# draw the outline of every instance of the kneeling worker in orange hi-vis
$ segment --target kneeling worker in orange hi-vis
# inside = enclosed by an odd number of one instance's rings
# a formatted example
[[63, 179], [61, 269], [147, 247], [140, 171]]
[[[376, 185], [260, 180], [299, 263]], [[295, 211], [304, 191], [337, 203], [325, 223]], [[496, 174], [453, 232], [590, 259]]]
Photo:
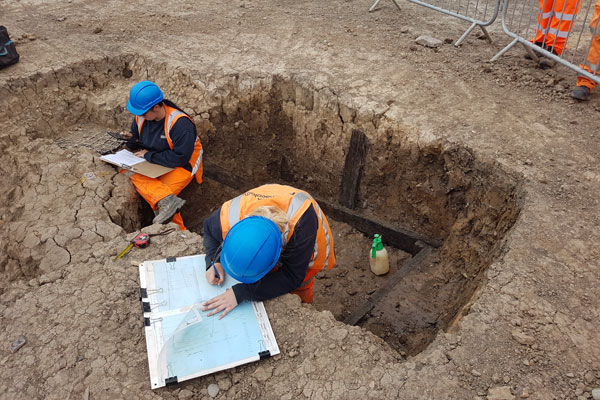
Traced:
[[270, 299], [290, 292], [299, 296], [303, 302], [311, 303], [313, 299], [313, 278], [319, 270], [332, 268], [335, 264], [333, 236], [327, 220], [316, 201], [307, 192], [288, 186], [273, 184], [267, 184], [251, 190], [225, 203], [204, 221], [204, 246], [206, 253], [206, 278], [209, 283], [221, 285], [228, 275], [241, 282], [225, 292], [204, 303], [203, 311], [211, 310], [209, 316], [222, 312], [218, 319], [223, 317], [243, 301], [260, 301]]
[[195, 126], [190, 116], [169, 100], [165, 99], [163, 93], [155, 83], [148, 81], [140, 81], [131, 88], [127, 108], [135, 116], [131, 128], [131, 138], [126, 144], [138, 157], [143, 157], [146, 161], [175, 169], [157, 178], [152, 178], [136, 173], [129, 177], [139, 194], [148, 202], [156, 214], [153, 223], [166, 223], [172, 220], [184, 231], [185, 227], [179, 211], [186, 202], [177, 196], [192, 180], [195, 176], [198, 183], [202, 183], [202, 145], [197, 135]]
[[[598, 75], [600, 72], [600, 0], [595, 5], [595, 12], [589, 26], [592, 36], [590, 47], [584, 64], [580, 65], [580, 67], [589, 72]], [[572, 90], [571, 95], [574, 98], [581, 101], [585, 101], [589, 100], [591, 93], [596, 86], [596, 82], [584, 76], [578, 76], [576, 87]]]

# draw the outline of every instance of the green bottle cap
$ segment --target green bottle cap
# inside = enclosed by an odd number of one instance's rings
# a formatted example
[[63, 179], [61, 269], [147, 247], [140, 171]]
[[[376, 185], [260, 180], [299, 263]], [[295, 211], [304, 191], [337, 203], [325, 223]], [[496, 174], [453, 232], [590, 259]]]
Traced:
[[375, 234], [374, 237], [372, 247], [372, 251], [371, 256], [372, 258], [376, 258], [376, 251], [383, 249], [383, 245], [381, 240], [381, 236], [379, 234]]

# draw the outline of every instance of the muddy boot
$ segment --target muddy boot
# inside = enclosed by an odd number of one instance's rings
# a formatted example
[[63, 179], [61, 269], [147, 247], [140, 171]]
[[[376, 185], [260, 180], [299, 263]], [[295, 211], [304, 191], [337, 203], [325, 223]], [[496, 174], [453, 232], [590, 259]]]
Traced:
[[153, 220], [154, 225], [157, 223], [162, 224], [166, 223], [171, 220], [174, 215], [182, 208], [186, 201], [178, 197], [171, 194], [166, 197], [162, 199], [157, 203], [158, 209], [158, 213]]
[[589, 100], [591, 92], [591, 91], [588, 87], [584, 86], [576, 86], [571, 92], [571, 97], [577, 100], [581, 101], [585, 101]]
[[553, 60], [548, 58], [543, 58], [539, 60], [538, 67], [541, 69], [549, 69], [554, 67], [556, 63], [557, 62]]

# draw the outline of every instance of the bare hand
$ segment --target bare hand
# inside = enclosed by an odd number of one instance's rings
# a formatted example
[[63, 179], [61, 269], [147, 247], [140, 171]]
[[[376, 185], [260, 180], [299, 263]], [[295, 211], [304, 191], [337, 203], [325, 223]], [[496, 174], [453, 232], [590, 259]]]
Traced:
[[126, 132], [122, 131], [121, 133], [120, 131], [121, 136], [125, 139], [129, 139], [133, 137], [133, 134], [130, 132]]
[[[224, 282], [225, 278], [225, 272], [221, 264], [222, 263], [215, 263], [214, 265], [214, 269], [212, 265], [207, 271], [206, 269], [206, 278], [208, 283], [212, 285], [217, 285], [221, 286]], [[216, 268], [218, 272], [219, 278], [217, 278], [217, 276], [215, 272], [215, 268]]]
[[143, 149], [141, 150], [135, 151], [133, 154], [138, 157], [142, 157], [143, 159], [144, 155], [149, 151], [145, 149]]
[[223, 311], [218, 319], [221, 319], [237, 306], [237, 300], [234, 292], [231, 288], [227, 288], [226, 292], [209, 300], [203, 304], [202, 312], [203, 311], [213, 310], [206, 316], [211, 316], [220, 312]]

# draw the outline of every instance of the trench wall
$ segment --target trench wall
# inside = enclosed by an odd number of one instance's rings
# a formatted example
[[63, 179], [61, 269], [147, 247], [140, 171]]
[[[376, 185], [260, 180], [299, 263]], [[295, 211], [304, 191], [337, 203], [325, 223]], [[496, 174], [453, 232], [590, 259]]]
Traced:
[[[518, 217], [522, 196], [519, 178], [503, 170], [491, 160], [479, 160], [469, 149], [441, 141], [418, 142], [418, 133], [387, 116], [385, 107], [375, 111], [373, 105], [362, 99], [340, 98], [332, 89], [318, 86], [307, 77], [269, 76], [246, 74], [222, 75], [196, 72], [182, 66], [155, 63], [136, 55], [90, 60], [56, 69], [45, 70], [29, 77], [0, 80], [0, 108], [9, 111], [0, 115], [2, 127], [0, 140], [15, 153], [24, 152], [37, 141], [51, 147], [52, 140], [78, 127], [94, 125], [110, 129], [124, 129], [132, 120], [125, 108], [129, 88], [140, 79], [154, 80], [169, 98], [189, 113], [196, 123], [205, 150], [205, 161], [242, 177], [250, 183], [282, 182], [298, 186], [334, 203], [338, 200], [344, 164], [352, 131], [356, 128], [366, 135], [369, 143], [366, 163], [359, 189], [359, 213], [402, 226], [444, 242], [439, 254], [440, 268], [446, 271], [453, 293], [441, 293], [454, 301], [447, 309], [446, 316], [437, 322], [437, 328], [445, 327], [470, 298], [482, 281], [483, 273], [500, 251], [505, 235]], [[94, 199], [104, 209], [105, 219], [130, 231], [140, 227], [133, 208], [139, 205], [126, 180], [111, 179], [108, 192]], [[15, 211], [14, 204], [28, 202], [27, 190], [17, 189], [0, 192], [2, 224], [19, 224], [25, 230], [40, 222]], [[9, 281], [34, 274], [39, 257], [23, 262], [24, 246], [4, 231], [2, 244], [12, 264]], [[34, 186], [60, 184], [56, 182], [41, 182], [31, 177], [32, 170], [6, 167], [20, 162], [4, 153], [2, 157], [2, 185], [8, 188], [24, 179]], [[109, 168], [98, 161], [91, 160], [90, 168]], [[41, 246], [53, 235], [37, 235]], [[41, 162], [34, 167], [42, 171], [45, 165]]]

